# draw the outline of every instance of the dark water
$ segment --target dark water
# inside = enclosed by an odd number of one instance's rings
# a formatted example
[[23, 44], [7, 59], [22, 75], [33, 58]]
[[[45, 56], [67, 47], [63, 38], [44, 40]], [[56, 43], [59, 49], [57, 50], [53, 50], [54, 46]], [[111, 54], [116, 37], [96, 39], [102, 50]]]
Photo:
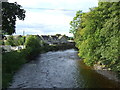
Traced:
[[50, 52], [43, 54], [41, 54], [37, 59], [37, 60], [31, 62], [26, 64], [18, 71], [14, 77], [13, 82], [10, 87], [11, 88], [54, 88], [52, 87], [61, 88], [75, 88], [79, 87], [82, 88], [113, 88], [118, 87], [118, 83], [111, 80], [109, 80], [103, 76], [99, 74], [82, 63], [82, 61], [78, 58], [77, 53], [78, 52], [73, 49], [68, 50], [54, 52]]

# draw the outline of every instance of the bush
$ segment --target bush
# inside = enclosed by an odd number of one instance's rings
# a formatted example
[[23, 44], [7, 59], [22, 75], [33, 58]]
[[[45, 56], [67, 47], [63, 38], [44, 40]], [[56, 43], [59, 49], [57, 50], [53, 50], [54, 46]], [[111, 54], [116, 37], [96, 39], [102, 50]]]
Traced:
[[15, 41], [13, 36], [9, 36], [6, 42], [5, 41], [5, 45], [8, 45], [15, 46]]
[[41, 46], [40, 41], [38, 38], [38, 37], [31, 35], [27, 37], [25, 43], [26, 48], [30, 47], [33, 48], [39, 48]]
[[24, 44], [25, 40], [25, 36], [20, 37], [16, 37], [15, 39], [15, 37], [11, 35], [12, 36], [8, 36], [8, 38], [5, 43], [5, 45], [17, 46], [22, 45]]
[[25, 36], [21, 36], [23, 37], [18, 37], [13, 40], [15, 40], [15, 44], [16, 46], [23, 45], [24, 45], [25, 40]]
[[5, 88], [7, 87], [12, 80], [12, 77], [14, 74], [21, 66], [22, 65], [26, 62], [25, 57], [25, 55], [24, 57], [22, 52], [13, 51], [11, 52], [3, 53], [2, 60], [2, 87]]
[[[3, 78], [2, 83], [3, 83], [2, 86], [4, 88], [8, 87], [10, 82], [12, 81], [12, 78], [14, 74], [21, 66], [22, 65], [26, 62], [30, 61], [32, 59], [40, 53], [41, 46], [39, 38], [38, 38], [35, 36], [31, 36], [27, 38], [25, 43], [26, 47], [27, 48], [20, 51], [15, 51], [4, 53], [3, 52], [2, 63], [2, 69], [3, 67], [2, 74], [2, 80]], [[10, 44], [12, 40], [13, 39], [10, 39]]]
[[26, 52], [27, 58], [28, 60], [32, 59], [36, 56], [41, 52], [41, 41], [37, 36], [31, 35], [27, 37], [25, 42]]

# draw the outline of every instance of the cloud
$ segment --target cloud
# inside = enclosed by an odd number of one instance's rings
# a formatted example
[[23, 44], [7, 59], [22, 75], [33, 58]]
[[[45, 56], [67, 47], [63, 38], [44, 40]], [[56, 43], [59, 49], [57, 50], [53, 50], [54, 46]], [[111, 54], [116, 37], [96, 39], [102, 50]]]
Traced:
[[[43, 26], [49, 26], [47, 25], [51, 26], [50, 25], [57, 26], [61, 25], [59, 26], [68, 26], [69, 25], [68, 21], [69, 23], [72, 19], [72, 17], [70, 16], [65, 15], [63, 12], [59, 11], [47, 10], [48, 11], [32, 12], [33, 11], [26, 12], [26, 16], [28, 17], [26, 17], [24, 22], [22, 21], [17, 21], [17, 27], [27, 27], [27, 26], [31, 28], [34, 27], [35, 28], [36, 27], [37, 28], [38, 27], [41, 28], [39, 27], [43, 28]], [[37, 27], [35, 26], [37, 25]]]
[[17, 20], [16, 25], [16, 34], [22, 34], [23, 30], [27, 33], [25, 34], [54, 34], [58, 33], [70, 35], [72, 34], [69, 34], [69, 30], [70, 26], [69, 23], [73, 18], [74, 17], [77, 10], [81, 10], [85, 11], [85, 12], [89, 10], [90, 6], [91, 7], [97, 6], [97, 0], [7, 0], [10, 2], [16, 2], [22, 6], [26, 11], [26, 17], [24, 21], [21, 21]]
[[78, 9], [77, 10], [84, 7], [84, 8], [89, 7], [87, 6], [89, 3], [89, 6], [93, 5], [96, 5], [98, 2], [98, 0], [29, 0], [31, 1], [27, 0], [7, 0], [10, 2], [15, 2], [16, 1], [17, 2], [24, 7], [26, 7], [35, 8], [35, 7], [39, 8], [43, 7], [44, 8], [51, 8], [62, 9], [66, 9], [64, 8], [69, 9], [76, 9], [74, 10]]
[[58, 33], [62, 34], [66, 34], [67, 35], [72, 36], [72, 34], [70, 34], [68, 29], [67, 28], [69, 27], [63, 26], [47, 26], [49, 27], [39, 28], [28, 28], [30, 27], [26, 28], [28, 27], [18, 28], [16, 32], [17, 33], [21, 33], [22, 35], [24, 30], [25, 31], [25, 35], [29, 34], [30, 36], [30, 34], [37, 35], [54, 35]]

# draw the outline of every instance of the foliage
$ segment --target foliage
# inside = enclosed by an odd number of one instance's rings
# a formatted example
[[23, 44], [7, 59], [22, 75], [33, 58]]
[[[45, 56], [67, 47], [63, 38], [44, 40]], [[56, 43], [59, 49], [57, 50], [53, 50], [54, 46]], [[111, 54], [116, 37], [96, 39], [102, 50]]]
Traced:
[[2, 87], [5, 88], [8, 86], [10, 85], [8, 84], [12, 81], [12, 77], [14, 74], [21, 66], [23, 64], [26, 62], [25, 58], [23, 54], [23, 52], [11, 51], [13, 52], [3, 53], [2, 60]]
[[5, 45], [8, 45], [15, 46], [14, 38], [11, 34], [11, 37], [10, 35], [5, 43]]
[[[91, 7], [90, 12], [84, 13], [78, 12], [77, 11], [77, 15], [79, 13], [80, 16], [76, 15], [71, 22], [75, 22], [71, 24], [71, 26], [73, 31], [72, 32], [74, 36], [74, 41], [76, 42], [76, 46], [79, 50], [79, 54], [78, 55], [83, 58], [85, 63], [88, 65], [93, 65], [99, 61], [107, 67], [108, 67], [115, 71], [120, 71], [120, 54], [119, 49], [120, 51], [120, 44], [117, 42], [120, 42], [120, 16], [119, 18], [120, 12], [120, 2], [99, 2], [98, 5], [98, 7], [92, 8]], [[78, 20], [80, 21], [76, 21], [76, 18], [80, 19]]]
[[25, 36], [21, 36], [23, 37], [19, 37], [15, 39], [16, 46], [23, 45], [24, 45], [25, 41]]
[[73, 37], [68, 37], [68, 40], [74, 40]]
[[15, 2], [16, 3], [2, 2], [2, 30], [3, 34], [7, 34], [10, 35], [14, 33], [15, 33], [15, 22], [17, 17], [19, 20], [24, 20], [25, 16], [25, 10], [23, 9], [21, 9], [21, 5], [20, 5]]
[[[53, 51], [64, 50], [73, 48], [76, 49], [74, 44], [66, 43], [62, 44], [56, 45], [47, 46], [47, 50], [49, 51]], [[45, 48], [45, 50], [46, 50], [46, 49]]]
[[9, 45], [14, 46], [24, 45], [25, 40], [25, 36], [20, 37], [16, 37], [16, 39], [14, 36], [10, 35], [9, 37], [8, 35], [7, 41], [6, 39], [5, 45]]
[[[37, 56], [40, 52], [40, 46], [41, 48], [40, 44], [40, 40], [35, 36], [30, 36], [26, 39], [25, 46], [26, 44], [26, 49], [24, 49], [20, 51], [14, 51], [6, 53], [3, 53], [2, 60], [2, 68], [3, 68], [2, 72], [2, 76], [3, 80], [2, 82], [3, 84], [2, 83], [3, 88], [5, 88], [9, 86], [9, 84], [12, 80], [12, 78], [14, 74], [21, 66], [23, 64], [26, 62], [30, 61]], [[10, 36], [12, 38], [11, 42], [12, 40], [13, 42], [13, 36]]]
[[27, 37], [25, 43], [26, 48], [30, 47], [33, 48], [38, 48], [42, 45], [41, 44], [40, 40], [37, 36], [31, 35]]
[[27, 37], [25, 42], [26, 52], [28, 56], [26, 57], [30, 59], [31, 59], [35, 57], [35, 56], [41, 52], [41, 39], [40, 41], [39, 37], [32, 35], [31, 35]]
[[2, 83], [3, 88], [4, 88], [8, 87], [10, 83], [12, 80], [14, 74], [21, 66], [23, 64], [26, 62], [28, 62], [34, 59], [35, 61], [35, 57], [41, 53], [43, 53], [49, 51], [65, 50], [66, 49], [72, 48], [75, 46], [71, 44], [65, 44], [55, 45], [51, 45], [51, 46], [43, 42], [39, 39], [39, 37], [32, 35], [27, 37], [26, 38], [25, 44], [26, 48], [27, 49], [23, 49], [20, 51], [15, 51], [4, 53], [3, 52], [2, 61], [2, 66], [3, 70], [2, 71], [2, 79], [3, 79], [2, 81], [3, 85]]
[[77, 11], [76, 16], [75, 16], [73, 21], [70, 22], [71, 28], [70, 26], [71, 30], [70, 28], [70, 33], [71, 33], [75, 34], [77, 29], [78, 29], [79, 25], [80, 25], [79, 20], [80, 22], [80, 18], [82, 11], [78, 10], [80, 11]]

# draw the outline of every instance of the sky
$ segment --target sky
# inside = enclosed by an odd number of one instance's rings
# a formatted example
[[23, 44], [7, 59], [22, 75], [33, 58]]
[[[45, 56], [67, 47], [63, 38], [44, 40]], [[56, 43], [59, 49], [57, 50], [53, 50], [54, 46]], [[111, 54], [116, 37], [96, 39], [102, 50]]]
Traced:
[[78, 10], [82, 10], [84, 12], [88, 12], [89, 10], [89, 8], [96, 7], [98, 4], [98, 0], [9, 0], [7, 1], [11, 3], [16, 2], [21, 5], [24, 10], [26, 10], [26, 16], [24, 21], [18, 20], [17, 18], [16, 27], [16, 34], [13, 35], [23, 35], [23, 31], [24, 31], [26, 36], [27, 34], [32, 35], [51, 35], [60, 34], [64, 34], [68, 36], [72, 36], [73, 35], [69, 33], [70, 27], [69, 23], [73, 20], [73, 18]]

